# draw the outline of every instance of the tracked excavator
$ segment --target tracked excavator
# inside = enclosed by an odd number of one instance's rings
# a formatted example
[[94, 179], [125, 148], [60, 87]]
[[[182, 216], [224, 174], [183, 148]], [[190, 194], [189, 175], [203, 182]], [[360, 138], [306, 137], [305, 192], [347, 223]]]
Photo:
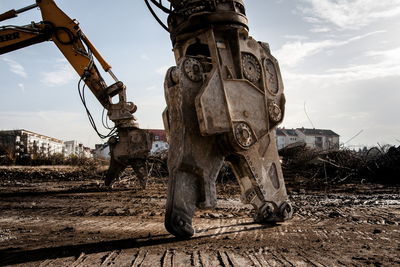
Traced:
[[[230, 164], [241, 188], [241, 201], [255, 208], [254, 220], [258, 223], [276, 223], [291, 219], [293, 211], [287, 195], [275, 139], [275, 128], [284, 119], [285, 101], [283, 84], [278, 62], [272, 55], [268, 44], [254, 40], [250, 35], [244, 0], [169, 0], [167, 6], [160, 0], [144, 0], [151, 13], [162, 27], [169, 32], [177, 65], [167, 71], [164, 85], [167, 107], [162, 115], [170, 144], [168, 162], [169, 176], [165, 221], [165, 227], [172, 234], [178, 237], [188, 238], [195, 234], [191, 221], [196, 209], [208, 209], [216, 206], [216, 179], [224, 160]], [[111, 162], [105, 181], [106, 185], [111, 184], [127, 166], [131, 166], [144, 184], [147, 176], [145, 160], [151, 146], [151, 137], [148, 132], [139, 128], [133, 115], [137, 107], [126, 99], [126, 87], [113, 74], [110, 67], [84, 34], [76, 21], [71, 19], [55, 5], [54, 0], [37, 0], [36, 4], [17, 10], [12, 10], [0, 15], [0, 21], [14, 17], [18, 14], [37, 7], [42, 11], [43, 21], [25, 26], [0, 26], [0, 54], [45, 41], [52, 40], [78, 73], [85, 84], [108, 112], [108, 116], [115, 124], [115, 129], [108, 135], [111, 152]], [[94, 63], [93, 55], [116, 82], [107, 87]], [[166, 24], [158, 17], [159, 11], [167, 13], [168, 19]], [[118, 104], [112, 104], [111, 98], [118, 95]]]

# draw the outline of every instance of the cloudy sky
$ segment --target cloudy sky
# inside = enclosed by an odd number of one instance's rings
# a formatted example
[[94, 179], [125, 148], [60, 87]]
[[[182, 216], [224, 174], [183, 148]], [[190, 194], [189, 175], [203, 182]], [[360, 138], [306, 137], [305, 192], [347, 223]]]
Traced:
[[[385, 144], [400, 144], [400, 0], [247, 0], [247, 12], [250, 24], [250, 34], [258, 40], [269, 42], [273, 53], [280, 62], [287, 100], [287, 112], [283, 126], [290, 128], [301, 127], [331, 129], [341, 135], [341, 141], [349, 146]], [[165, 106], [163, 91], [163, 79], [165, 71], [174, 64], [169, 36], [155, 21], [147, 10], [143, 1], [121, 0], [112, 1], [100, 0], [83, 1], [77, 0], [57, 0], [58, 5], [68, 14], [79, 21], [82, 29], [113, 67], [114, 74], [128, 86], [128, 97], [139, 106], [136, 115], [142, 128], [163, 128], [161, 114]], [[23, 128], [65, 140], [75, 139], [92, 146], [101, 141], [90, 127], [77, 91], [78, 77], [51, 41], [0, 56], [0, 129], [16, 129]], [[0, 25], [22, 25], [41, 20], [39, 10], [32, 10], [14, 19], [3, 21]], [[0, 0], [0, 12], [33, 4], [34, 0]], [[93, 97], [88, 97], [89, 107], [96, 118], [100, 118], [102, 109]], [[358, 133], [358, 137], [349, 140]]]

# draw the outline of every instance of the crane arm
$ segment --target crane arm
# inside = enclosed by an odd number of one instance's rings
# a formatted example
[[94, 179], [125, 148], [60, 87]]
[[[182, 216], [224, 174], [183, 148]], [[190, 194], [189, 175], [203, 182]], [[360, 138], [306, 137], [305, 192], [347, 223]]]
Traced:
[[33, 23], [33, 24], [20, 27], [21, 26], [4, 26], [0, 27], [0, 55], [35, 44], [50, 40], [50, 33], [45, 30], [45, 26], [42, 24], [37, 24]]
[[[126, 89], [123, 83], [117, 79], [111, 70], [110, 66], [82, 31], [77, 21], [72, 19], [61, 10], [53, 0], [37, 0], [37, 4], [18, 10], [11, 10], [0, 15], [0, 20], [3, 20], [15, 17], [20, 13], [38, 6], [42, 14], [43, 21], [24, 26], [6, 26], [0, 27], [0, 54], [6, 53], [45, 41], [53, 41], [58, 48], [95, 96], [104, 108], [108, 109], [108, 114], [111, 120], [117, 125], [124, 125], [137, 126], [134, 120], [132, 113], [136, 111], [136, 106], [132, 103], [126, 101]], [[93, 60], [94, 56], [105, 71], [108, 72], [115, 81], [110, 87], [106, 84]], [[115, 95], [119, 95], [119, 103], [113, 104], [111, 100]]]

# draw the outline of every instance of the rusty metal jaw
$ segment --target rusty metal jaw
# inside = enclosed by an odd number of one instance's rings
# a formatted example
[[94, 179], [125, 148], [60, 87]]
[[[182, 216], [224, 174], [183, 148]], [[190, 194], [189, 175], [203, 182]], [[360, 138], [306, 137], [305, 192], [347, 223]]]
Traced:
[[140, 182], [142, 187], [146, 187], [148, 172], [147, 170], [146, 159], [149, 155], [152, 143], [152, 135], [146, 130], [135, 128], [122, 128], [118, 130], [118, 135], [110, 138], [108, 142], [111, 156], [110, 165], [105, 180], [105, 185], [110, 186], [128, 166], [131, 166]]
[[[225, 92], [240, 90], [246, 92], [247, 86], [256, 93], [250, 98], [260, 104], [251, 106], [252, 102], [240, 101], [240, 95], [233, 94], [229, 99], [225, 98], [227, 93], [217, 93], [224, 81], [217, 76], [203, 71], [208, 68], [194, 57], [181, 57], [176, 67], [172, 67], [167, 73], [165, 83], [165, 92], [167, 108], [164, 114], [164, 121], [170, 141], [169, 158], [168, 164], [170, 175], [165, 222], [166, 229], [175, 236], [184, 237], [191, 237], [194, 233], [192, 221], [196, 208], [213, 208], [216, 202], [215, 180], [225, 158], [232, 166], [235, 174], [242, 190], [242, 199], [244, 203], [252, 204], [256, 211], [255, 221], [261, 223], [279, 222], [292, 217], [291, 207], [288, 201], [273, 131], [262, 129], [262, 125], [268, 125], [268, 111], [264, 95], [255, 90], [247, 81], [237, 81], [237, 83], [225, 83]], [[242, 110], [251, 110], [255, 106], [264, 108], [264, 118], [258, 118], [259, 114], [250, 113], [246, 115]], [[199, 98], [204, 95], [208, 88], [213, 91], [203, 101], [204, 105], [199, 109]], [[228, 116], [232, 113], [244, 116], [240, 125]], [[214, 132], [203, 133], [202, 129], [207, 129], [211, 124]], [[198, 113], [204, 111], [209, 112], [206, 117]], [[258, 128], [252, 129], [250, 125], [256, 125], [258, 119]], [[206, 126], [202, 125], [206, 120], [210, 123]], [[226, 113], [222, 112], [227, 108], [231, 108]], [[228, 121], [220, 123], [224, 119]]]
[[190, 237], [195, 233], [192, 225], [192, 221], [196, 208], [210, 208], [216, 206], [216, 194], [215, 181], [223, 162], [223, 155], [219, 149], [218, 138], [214, 136], [204, 136], [200, 134], [194, 100], [202, 86], [202, 77], [199, 73], [199, 63], [192, 57], [190, 60], [182, 59], [177, 66], [170, 69], [166, 75], [165, 86], [165, 96], [167, 104], [167, 110], [164, 114], [165, 127], [168, 131], [169, 141], [168, 167], [170, 176], [168, 189], [165, 222], [166, 229], [172, 234], [179, 237]]
[[259, 223], [275, 223], [290, 219], [292, 216], [293, 212], [287, 196], [285, 184], [279, 159], [276, 146], [274, 133], [272, 132], [262, 138], [253, 146], [247, 150], [234, 153], [225, 159], [229, 161], [241, 188], [242, 194], [241, 198], [244, 203], [252, 205], [256, 212], [254, 220]]

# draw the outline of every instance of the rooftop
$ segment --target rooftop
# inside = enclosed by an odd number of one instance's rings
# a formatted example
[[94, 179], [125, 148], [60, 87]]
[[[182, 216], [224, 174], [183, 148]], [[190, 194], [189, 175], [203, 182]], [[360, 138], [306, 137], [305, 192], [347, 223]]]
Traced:
[[298, 135], [295, 129], [289, 129], [281, 128], [277, 128], [276, 130], [276, 134], [280, 136], [298, 136]]
[[331, 136], [335, 136], [339, 137], [339, 135], [331, 130], [323, 129], [318, 129], [300, 128], [295, 129], [305, 134], [306, 135], [314, 135]]
[[54, 142], [63, 143], [63, 141], [56, 138], [51, 137], [41, 134], [33, 132], [28, 130], [22, 129], [18, 129], [16, 130], [0, 130], [0, 133], [11, 134], [15, 134], [16, 136], [18, 132], [18, 134], [23, 134], [25, 133], [39, 137], [49, 139]]

